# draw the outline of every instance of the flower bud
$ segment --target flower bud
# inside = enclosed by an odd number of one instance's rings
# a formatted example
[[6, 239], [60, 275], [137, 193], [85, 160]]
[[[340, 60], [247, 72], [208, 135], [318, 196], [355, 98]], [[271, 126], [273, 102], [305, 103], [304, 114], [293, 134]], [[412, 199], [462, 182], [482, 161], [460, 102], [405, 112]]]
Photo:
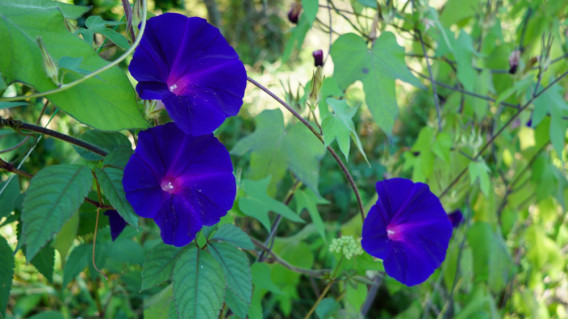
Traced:
[[295, 1], [292, 5], [290, 10], [288, 13], [288, 19], [291, 23], [296, 24], [298, 23], [298, 21], [302, 8], [301, 2], [297, 1]]
[[449, 214], [448, 213], [448, 218], [450, 221], [453, 227], [453, 228], [457, 228], [464, 220], [463, 214], [462, 213], [459, 209], [455, 211]]
[[77, 27], [70, 22], [70, 19], [64, 18], [64, 24], [67, 30], [72, 33], [76, 33], [75, 32], [77, 29]]
[[142, 1], [140, 0], [135, 0], [133, 4], [132, 13], [132, 24], [135, 25], [140, 22], [142, 21], [143, 16], [143, 12]]
[[320, 50], [317, 50], [313, 51], [314, 64], [316, 66], [314, 67], [323, 66], [323, 52], [320, 48]]
[[318, 100], [319, 92], [323, 83], [324, 77], [322, 73], [322, 67], [318, 65], [313, 75], [311, 83], [311, 90], [309, 96], [309, 104], [310, 108], [314, 109], [316, 105]]
[[36, 42], [40, 49], [41, 53], [43, 57], [43, 61], [45, 70], [48, 76], [52, 79], [54, 83], [58, 86], [60, 85], [59, 78], [58, 80], [59, 71], [57, 66], [48, 52], [45, 46], [41, 37], [37, 37]]
[[509, 65], [510, 67], [509, 72], [510, 74], [514, 74], [516, 73], [519, 66], [520, 58], [520, 50], [515, 50], [510, 54], [509, 59]]

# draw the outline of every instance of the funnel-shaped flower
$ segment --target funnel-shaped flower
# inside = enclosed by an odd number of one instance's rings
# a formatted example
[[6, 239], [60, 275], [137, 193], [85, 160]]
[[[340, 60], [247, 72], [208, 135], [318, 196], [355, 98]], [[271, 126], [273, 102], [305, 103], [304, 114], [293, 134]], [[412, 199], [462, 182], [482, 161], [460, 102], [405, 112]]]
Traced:
[[195, 17], [189, 18], [181, 14], [168, 13], [148, 19], [146, 30], [129, 66], [129, 71], [138, 82], [136, 89], [142, 99], [162, 100], [171, 118], [186, 134], [199, 135], [211, 133], [222, 124], [226, 117], [236, 115], [241, 107], [247, 80], [246, 71], [238, 55], [222, 36], [218, 29], [207, 23], [204, 19]]
[[183, 133], [173, 122], [140, 132], [137, 147], [125, 168], [123, 182], [126, 197], [136, 213], [142, 217], [154, 219], [160, 228], [163, 241], [168, 245], [183, 246], [191, 242], [201, 227], [213, 225], [232, 208], [236, 193], [236, 185], [229, 153], [223, 145], [211, 134], [196, 136]]
[[452, 226], [438, 198], [430, 192], [429, 187], [422, 183], [414, 183], [410, 180], [398, 178], [377, 182], [376, 189], [379, 197], [377, 202], [370, 210], [363, 224], [362, 237], [361, 243], [364, 250], [371, 255], [383, 260], [386, 273], [404, 284], [410, 286], [421, 283], [427, 279], [442, 262], [445, 258], [446, 252], [452, 233]]

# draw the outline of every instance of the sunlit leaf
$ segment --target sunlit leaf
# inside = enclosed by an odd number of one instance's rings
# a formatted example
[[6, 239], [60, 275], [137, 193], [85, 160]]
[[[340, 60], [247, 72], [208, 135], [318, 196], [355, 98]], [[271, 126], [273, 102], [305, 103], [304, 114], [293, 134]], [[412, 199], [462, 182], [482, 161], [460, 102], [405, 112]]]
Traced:
[[337, 80], [340, 87], [344, 89], [357, 80], [363, 83], [366, 103], [375, 121], [384, 132], [391, 134], [398, 111], [394, 80], [399, 79], [418, 87], [424, 87], [410, 72], [404, 60], [404, 48], [398, 45], [394, 34], [384, 31], [376, 40], [373, 47], [369, 49], [364, 39], [353, 33], [344, 34], [337, 39], [332, 46], [331, 55], [335, 64], [334, 76]]
[[240, 209], [246, 214], [259, 220], [264, 227], [268, 230], [271, 228], [268, 213], [272, 211], [279, 214], [288, 219], [295, 222], [302, 222], [304, 221], [287, 206], [280, 202], [268, 196], [266, 190], [268, 185], [269, 179], [268, 178], [258, 181], [246, 180], [242, 181], [242, 186], [243, 190], [246, 194], [246, 196], [240, 198], [238, 204]]

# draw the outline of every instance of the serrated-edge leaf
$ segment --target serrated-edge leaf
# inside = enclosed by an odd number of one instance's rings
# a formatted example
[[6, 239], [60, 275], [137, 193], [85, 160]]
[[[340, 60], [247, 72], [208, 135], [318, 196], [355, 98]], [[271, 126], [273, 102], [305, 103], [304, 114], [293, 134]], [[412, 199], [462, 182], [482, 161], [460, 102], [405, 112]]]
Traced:
[[227, 288], [225, 291], [225, 302], [228, 307], [240, 318], [246, 318], [247, 315], [251, 306], [251, 302], [245, 302], [240, 298], [231, 290]]
[[150, 252], [146, 255], [143, 268], [141, 290], [145, 290], [160, 284], [170, 279], [171, 279], [173, 269], [176, 262], [182, 251], [182, 249], [177, 247], [160, 243], [156, 246], [152, 248]]
[[112, 167], [108, 167], [104, 169], [95, 168], [95, 174], [101, 187], [102, 191], [123, 219], [133, 227], [137, 228], [139, 219], [129, 202], [126, 199], [124, 189], [122, 184], [123, 170]]
[[223, 303], [225, 290], [225, 280], [223, 270], [220, 264], [207, 252], [196, 247], [192, 247], [184, 251], [176, 263], [172, 277], [173, 283], [174, 299], [176, 308], [179, 318], [188, 318], [217, 319]]
[[33, 177], [24, 198], [22, 216], [23, 232], [22, 241], [27, 246], [26, 257], [30, 261], [36, 254], [63, 226], [79, 208], [92, 185], [92, 174], [87, 167], [75, 165], [55, 165], [44, 168]]
[[220, 227], [213, 235], [211, 239], [214, 240], [219, 240], [233, 245], [241, 248], [251, 250], [255, 249], [254, 245], [247, 234], [235, 225], [229, 224], [225, 224]]
[[252, 294], [252, 276], [249, 261], [244, 252], [240, 251], [238, 248], [226, 243], [210, 243], [209, 248], [211, 254], [219, 263], [223, 269], [225, 276], [227, 287], [239, 299], [233, 301], [239, 301], [247, 305], [246, 310], [242, 313], [237, 313], [240, 317], [244, 317], [248, 311], [251, 302]]
[[0, 236], [0, 256], [2, 256], [2, 262], [0, 262], [0, 316], [4, 317], [6, 309], [11, 290], [14, 273], [14, 269], [15, 263], [13, 251], [4, 237]]

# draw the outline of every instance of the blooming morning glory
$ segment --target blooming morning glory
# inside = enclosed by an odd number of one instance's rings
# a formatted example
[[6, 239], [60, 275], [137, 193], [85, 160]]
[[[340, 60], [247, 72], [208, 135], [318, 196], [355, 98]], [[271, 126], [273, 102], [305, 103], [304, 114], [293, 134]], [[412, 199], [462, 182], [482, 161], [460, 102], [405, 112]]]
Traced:
[[400, 178], [395, 178], [377, 182], [376, 189], [379, 197], [376, 203], [370, 210], [363, 223], [362, 238], [361, 244], [364, 250], [371, 255], [383, 260], [386, 273], [397, 280], [406, 285], [410, 286], [422, 283], [437, 269], [445, 258], [446, 252], [452, 233], [452, 226], [439, 200], [429, 189], [428, 185], [421, 183], [415, 183], [409, 180]]
[[226, 41], [217, 28], [207, 23], [205, 19], [195, 17], [189, 18], [183, 15], [174, 13], [166, 13], [149, 19], [145, 32], [129, 66], [129, 71], [138, 82], [136, 89], [142, 99], [162, 101], [168, 113], [173, 120], [185, 133], [199, 135], [211, 133], [222, 124], [226, 117], [233, 116], [239, 112], [244, 94], [247, 78], [244, 66], [235, 50]]
[[173, 122], [140, 132], [137, 148], [124, 169], [123, 184], [127, 199], [137, 214], [142, 217], [154, 219], [161, 230], [161, 237], [167, 245], [183, 246], [191, 242], [202, 227], [216, 224], [232, 207], [236, 194], [236, 185], [229, 153], [223, 145], [211, 134], [196, 136], [185, 134]]
[[114, 241], [122, 232], [128, 223], [120, 216], [116, 210], [109, 210], [104, 213], [109, 219], [110, 228], [112, 241]]

